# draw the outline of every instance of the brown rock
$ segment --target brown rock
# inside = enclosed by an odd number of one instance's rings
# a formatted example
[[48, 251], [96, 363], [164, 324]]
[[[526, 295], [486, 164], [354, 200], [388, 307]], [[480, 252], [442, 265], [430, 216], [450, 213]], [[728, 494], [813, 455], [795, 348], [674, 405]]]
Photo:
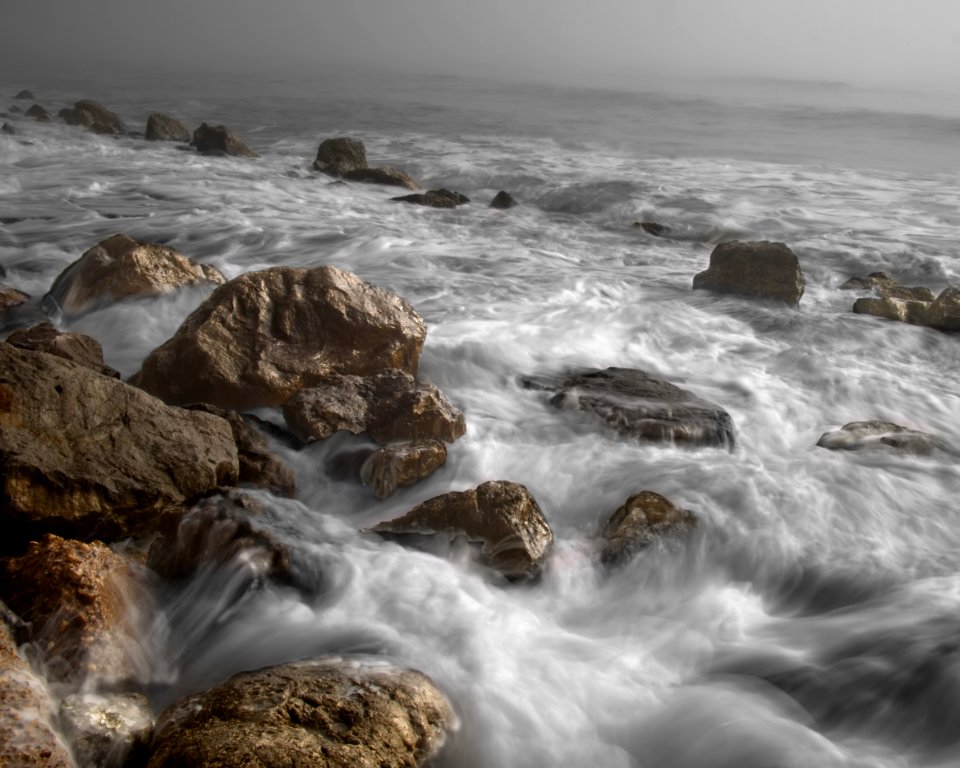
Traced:
[[243, 140], [229, 129], [222, 125], [216, 126], [210, 126], [205, 122], [194, 131], [192, 143], [201, 154], [212, 155], [220, 155], [250, 157], [258, 157], [257, 153], [248, 147]]
[[419, 189], [419, 184], [405, 171], [389, 167], [376, 167], [351, 170], [343, 173], [343, 177], [348, 180], [367, 183], [373, 183], [391, 186], [399, 186], [414, 190]]
[[882, 298], [890, 298], [908, 301], [922, 301], [926, 302], [933, 301], [934, 295], [929, 289], [922, 287], [906, 287], [883, 272], [874, 272], [865, 277], [853, 277], [840, 286], [840, 290], [873, 290]]
[[492, 200], [489, 207], [492, 208], [502, 210], [508, 209], [516, 206], [517, 204], [516, 200], [506, 191], [499, 191]]
[[46, 109], [39, 104], [34, 104], [24, 113], [26, 117], [30, 117], [39, 122], [49, 122], [51, 118]]
[[390, 198], [393, 200], [430, 207], [441, 208], [454, 208], [470, 202], [469, 198], [457, 192], [453, 192], [446, 189], [434, 189], [425, 192]]
[[228, 423], [216, 416], [169, 407], [146, 393], [80, 365], [40, 352], [28, 352], [7, 344], [0, 344], [0, 512], [5, 530], [2, 550], [47, 530], [82, 539], [124, 537], [149, 530], [160, 510], [220, 486], [236, 484], [238, 471], [237, 449]]
[[184, 699], [165, 710], [157, 721], [149, 768], [203, 768], [319, 766], [330, 768], [410, 768], [423, 765], [441, 749], [447, 730], [455, 726], [455, 715], [441, 692], [423, 674], [371, 662], [361, 663], [332, 658], [303, 661], [236, 675], [207, 692]]
[[880, 420], [861, 422], [852, 422], [845, 425], [840, 429], [824, 433], [818, 440], [817, 445], [833, 450], [859, 450], [871, 448], [883, 447], [914, 455], [928, 455], [937, 450], [950, 450], [949, 446], [942, 439], [924, 432], [903, 427], [894, 423]]
[[153, 726], [153, 715], [148, 700], [141, 694], [110, 694], [102, 695], [87, 693], [67, 696], [60, 706], [60, 723], [65, 736], [70, 743], [79, 765], [100, 768], [132, 768], [146, 762]]
[[942, 291], [926, 310], [922, 320], [923, 324], [941, 331], [960, 331], [960, 288], [954, 287], [948, 287]]
[[668, 227], [658, 223], [646, 221], [641, 222], [637, 221], [632, 225], [636, 228], [638, 228], [655, 237], [663, 237], [671, 233], [671, 229]]
[[116, 114], [99, 103], [92, 100], [82, 100], [75, 103], [72, 118], [67, 120], [68, 123], [81, 125], [95, 133], [114, 136], [126, 134], [126, 129], [122, 122]]
[[524, 377], [520, 382], [528, 388], [557, 392], [549, 402], [557, 408], [582, 410], [592, 414], [625, 437], [686, 444], [733, 447], [735, 443], [734, 426], [731, 418], [725, 410], [665, 381], [657, 379], [640, 370], [617, 368], [591, 369], [561, 377]]
[[54, 712], [53, 704], [44, 685], [20, 656], [9, 630], [4, 622], [0, 620], [0, 765], [11, 768], [74, 768], [75, 764], [66, 745], [62, 741], [51, 724]]
[[61, 332], [50, 323], [42, 323], [31, 327], [16, 330], [6, 339], [7, 343], [24, 350], [45, 352], [64, 359], [72, 361], [104, 375], [119, 379], [120, 373], [104, 363], [102, 346], [95, 339], [85, 334]]
[[692, 288], [710, 290], [715, 292], [775, 300], [796, 306], [803, 294], [805, 283], [797, 257], [786, 245], [769, 241], [755, 242], [731, 241], [717, 245], [711, 254], [709, 269], [694, 276]]
[[603, 529], [602, 536], [607, 541], [601, 554], [602, 561], [606, 563], [618, 562], [630, 557], [659, 538], [681, 536], [695, 529], [699, 520], [693, 512], [678, 508], [662, 495], [649, 491], [643, 491], [630, 497], [610, 516]]
[[177, 119], [163, 113], [155, 112], [149, 115], [145, 131], [145, 139], [152, 141], [172, 141], [188, 143], [191, 139], [191, 134], [185, 125]]
[[29, 295], [17, 290], [4, 285], [0, 284], [0, 320], [2, 320], [3, 316], [9, 311], [25, 303], [30, 299]]
[[365, 147], [360, 141], [345, 137], [326, 139], [320, 144], [313, 167], [317, 170], [330, 175], [339, 177], [350, 171], [362, 170], [368, 168]]
[[481, 543], [481, 551], [490, 565], [509, 578], [519, 579], [536, 575], [552, 544], [553, 534], [536, 501], [523, 485], [505, 481], [486, 482], [472, 490], [448, 493], [429, 499], [400, 518], [380, 523], [372, 528], [372, 532], [392, 534], [427, 534], [446, 533], [452, 536], [465, 536], [469, 541]]
[[853, 312], [859, 314], [866, 314], [894, 321], [907, 322], [913, 324], [923, 324], [927, 314], [929, 306], [928, 302], [906, 301], [889, 297], [880, 298], [863, 298], [857, 299], [853, 307]]
[[356, 434], [367, 432], [376, 441], [382, 443], [432, 438], [451, 442], [462, 436], [466, 429], [464, 417], [434, 385], [416, 379], [408, 373], [394, 368], [368, 376], [332, 375], [297, 393], [283, 405], [284, 417], [292, 432], [305, 442], [326, 438], [339, 430], [346, 430]]
[[127, 649], [135, 646], [130, 610], [135, 600], [144, 609], [145, 592], [137, 588], [133, 572], [128, 562], [97, 541], [89, 544], [47, 535], [39, 542], [32, 542], [26, 554], [8, 561], [6, 566], [5, 595], [10, 607], [32, 625], [30, 637], [42, 660], [47, 677], [54, 680], [79, 683], [89, 680], [113, 684], [137, 677], [137, 661]]
[[319, 382], [332, 373], [366, 375], [393, 367], [410, 372], [416, 371], [426, 331], [423, 321], [404, 300], [349, 273], [330, 266], [311, 269], [276, 268], [242, 275], [217, 289], [179, 328], [176, 335], [146, 357], [141, 371], [130, 381], [174, 404], [204, 402], [230, 409], [240, 410], [262, 406], [279, 406], [299, 390]]
[[375, 496], [379, 499], [387, 498], [399, 487], [409, 486], [428, 476], [446, 463], [447, 451], [445, 444], [439, 440], [420, 440], [411, 442], [392, 443], [379, 449], [368, 456], [359, 470], [362, 483], [372, 486]]
[[70, 316], [94, 309], [102, 304], [127, 298], [158, 295], [189, 285], [201, 283], [222, 284], [225, 280], [218, 270], [206, 265], [200, 265], [188, 259], [171, 247], [137, 241], [124, 234], [116, 234], [92, 247], [60, 273], [43, 301], [45, 306], [57, 307]]

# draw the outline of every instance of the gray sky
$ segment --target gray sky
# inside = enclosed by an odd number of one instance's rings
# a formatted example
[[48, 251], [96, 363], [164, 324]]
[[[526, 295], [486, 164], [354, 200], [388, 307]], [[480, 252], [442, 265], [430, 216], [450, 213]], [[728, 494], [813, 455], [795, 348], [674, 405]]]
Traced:
[[364, 65], [443, 72], [538, 79], [597, 81], [608, 75], [706, 74], [796, 77], [960, 89], [960, 2], [954, 0], [672, 0], [274, 0], [25, 0], [1, 0], [0, 63], [6, 73], [28, 74], [33, 63], [48, 61], [77, 68], [88, 62], [253, 68], [267, 62], [282, 70], [286, 62], [313, 63], [324, 67]]

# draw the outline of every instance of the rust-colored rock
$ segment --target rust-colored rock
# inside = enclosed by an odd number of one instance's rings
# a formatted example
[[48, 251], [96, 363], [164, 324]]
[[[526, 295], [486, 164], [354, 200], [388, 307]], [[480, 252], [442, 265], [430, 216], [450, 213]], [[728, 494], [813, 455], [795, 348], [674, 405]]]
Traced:
[[906, 301], [933, 301], [934, 296], [930, 289], [923, 287], [908, 287], [903, 285], [883, 272], [875, 272], [863, 277], [853, 277], [840, 286], [840, 290], [874, 290], [879, 297], [884, 298], [900, 299]]
[[379, 499], [388, 498], [397, 488], [409, 486], [428, 476], [446, 463], [447, 451], [445, 444], [439, 440], [419, 440], [417, 441], [392, 443], [383, 447], [369, 455], [360, 468], [360, 478], [363, 483], [372, 487], [375, 496]]
[[440, 208], [454, 208], [470, 202], [470, 199], [460, 193], [444, 189], [434, 189], [421, 193], [417, 193], [391, 198], [391, 200], [429, 207]]
[[222, 125], [211, 126], [204, 122], [194, 131], [192, 143], [201, 154], [223, 156], [258, 157], [257, 153], [248, 147], [244, 141], [230, 129]]
[[158, 717], [149, 768], [249, 768], [287, 768], [291, 766], [324, 766], [328, 768], [415, 768], [426, 764], [441, 748], [447, 731], [455, 727], [455, 716], [445, 697], [424, 674], [373, 662], [358, 662], [331, 658], [297, 662], [237, 675], [205, 693], [186, 698], [168, 708]]
[[506, 481], [485, 482], [473, 490], [447, 493], [425, 501], [400, 518], [380, 523], [372, 528], [373, 532], [389, 534], [427, 534], [446, 533], [452, 536], [464, 536], [470, 541], [480, 543], [482, 552], [490, 566], [512, 579], [526, 578], [537, 574], [552, 544], [553, 534], [535, 499], [523, 485]]
[[872, 448], [885, 448], [908, 454], [921, 455], [928, 455], [937, 450], [949, 450], [948, 444], [942, 439], [930, 434], [898, 425], [894, 423], [880, 420], [851, 422], [836, 430], [824, 433], [817, 442], [817, 446], [835, 450], [860, 450]]
[[329, 437], [338, 430], [346, 430], [356, 434], [367, 432], [377, 442], [383, 443], [431, 438], [452, 442], [462, 436], [466, 429], [464, 417], [436, 387], [401, 370], [391, 369], [368, 376], [332, 375], [297, 393], [283, 405], [283, 414], [292, 432], [305, 442]]
[[144, 137], [150, 141], [171, 141], [189, 143], [191, 139], [191, 134], [185, 125], [179, 120], [163, 113], [155, 112], [149, 115], [146, 125]]
[[92, 337], [78, 333], [62, 332], [50, 323], [42, 323], [31, 327], [17, 329], [6, 339], [6, 343], [28, 351], [41, 351], [79, 364], [104, 375], [119, 379], [120, 373], [104, 363], [102, 346]]
[[39, 654], [48, 679], [80, 684], [89, 679], [110, 685], [137, 678], [139, 658], [131, 650], [136, 647], [134, 622], [129, 609], [134, 605], [149, 613], [144, 591], [137, 586], [132, 568], [127, 561], [99, 542], [84, 543], [47, 534], [40, 542], [32, 542], [25, 555], [7, 561], [3, 595], [11, 608], [32, 625], [30, 639]]
[[238, 473], [237, 449], [229, 424], [216, 416], [170, 407], [138, 389], [74, 363], [42, 352], [28, 352], [5, 343], [0, 344], [0, 516], [5, 530], [1, 551], [48, 531], [75, 538], [111, 540], [149, 531], [160, 510], [220, 486], [236, 484]]
[[364, 143], [347, 137], [339, 137], [324, 140], [319, 146], [316, 158], [313, 164], [314, 169], [332, 176], [339, 177], [351, 171], [363, 170], [368, 167]]
[[695, 529], [699, 520], [693, 512], [677, 507], [664, 497], [652, 491], [643, 491], [629, 497], [611, 516], [604, 526], [601, 534], [606, 541], [601, 554], [602, 561], [606, 563], [621, 562], [652, 543], [656, 539], [680, 537]]
[[80, 125], [95, 133], [114, 136], [126, 134], [125, 126], [116, 114], [99, 103], [92, 100], [81, 100], [75, 103], [72, 116], [67, 121], [72, 124]]
[[753, 242], [730, 241], [717, 245], [711, 254], [708, 269], [694, 276], [693, 289], [705, 289], [721, 293], [774, 300], [797, 306], [804, 292], [805, 281], [797, 258], [785, 244], [767, 241]]
[[419, 185], [416, 180], [404, 171], [390, 167], [376, 167], [372, 168], [360, 168], [344, 172], [343, 178], [353, 181], [403, 187], [413, 190], [419, 189]]
[[333, 373], [367, 375], [392, 367], [412, 373], [417, 369], [426, 331], [422, 318], [404, 300], [338, 268], [328, 266], [312, 269], [275, 268], [241, 275], [218, 289], [184, 321], [175, 336], [151, 353], [132, 382], [170, 402], [183, 404], [203, 402], [234, 410], [281, 405], [299, 390], [316, 384]]

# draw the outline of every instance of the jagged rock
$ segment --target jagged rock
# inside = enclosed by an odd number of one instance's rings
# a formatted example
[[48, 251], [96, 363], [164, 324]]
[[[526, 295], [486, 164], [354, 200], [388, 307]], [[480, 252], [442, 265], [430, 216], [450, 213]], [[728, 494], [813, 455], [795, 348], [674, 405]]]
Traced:
[[6, 343], [28, 351], [40, 351], [75, 362], [104, 375], [119, 379], [120, 373], [104, 363], [102, 346], [92, 337], [77, 333], [61, 332], [49, 323], [42, 323], [31, 327], [17, 329], [6, 339]]
[[670, 227], [653, 222], [645, 221], [642, 222], [638, 221], [633, 224], [634, 228], [639, 228], [651, 235], [657, 237], [662, 237], [668, 235], [671, 231]]
[[116, 114], [99, 103], [92, 100], [80, 100], [75, 103], [73, 112], [67, 120], [69, 124], [80, 125], [95, 133], [116, 136], [126, 134], [125, 126]]
[[833, 450], [859, 450], [869, 448], [886, 447], [905, 453], [917, 455], [928, 455], [937, 450], [949, 450], [949, 446], [941, 439], [933, 435], [916, 430], [906, 428], [891, 422], [876, 420], [861, 422], [852, 422], [845, 425], [840, 429], [824, 433], [818, 440], [817, 445]]
[[7, 286], [0, 284], [0, 320], [5, 313], [23, 304], [29, 300], [29, 295]]
[[640, 370], [617, 368], [591, 369], [561, 377], [523, 377], [520, 382], [527, 388], [556, 392], [549, 402], [557, 408], [582, 410], [594, 415], [622, 436], [657, 441], [670, 441], [683, 444], [733, 447], [735, 442], [733, 421], [725, 410], [665, 381], [657, 379]]
[[1, 550], [46, 531], [84, 539], [120, 539], [149, 530], [160, 510], [217, 487], [236, 485], [238, 472], [237, 449], [230, 427], [222, 418], [168, 406], [140, 390], [79, 365], [42, 352], [30, 352], [0, 343], [0, 510], [5, 532]]
[[392, 367], [415, 373], [426, 333], [422, 319], [404, 300], [345, 271], [330, 266], [311, 269], [276, 268], [244, 274], [215, 290], [208, 300], [186, 319], [173, 337], [151, 353], [131, 382], [173, 403], [203, 402], [234, 410], [281, 405], [299, 390], [316, 384], [332, 373], [367, 375]]
[[53, 680], [81, 683], [87, 680], [113, 684], [136, 678], [138, 661], [129, 652], [135, 632], [128, 610], [135, 604], [146, 611], [144, 590], [137, 588], [130, 563], [99, 542], [87, 544], [46, 534], [39, 542], [32, 542], [25, 554], [7, 561], [4, 595], [9, 607], [32, 625], [30, 638], [41, 658], [47, 677]]
[[18, 100], [29, 100], [34, 101], [35, 97], [33, 93], [29, 90], [23, 88], [14, 98]]
[[165, 710], [158, 719], [148, 768], [239, 768], [254, 765], [264, 768], [317, 765], [332, 768], [411, 768], [424, 765], [441, 749], [447, 731], [455, 727], [455, 715], [445, 697], [424, 674], [373, 662], [359, 662], [334, 658], [303, 661], [236, 675], [207, 692], [184, 699]]
[[360, 468], [360, 478], [363, 483], [372, 487], [375, 496], [379, 499], [387, 498], [398, 488], [412, 485], [428, 476], [446, 463], [447, 451], [445, 444], [441, 440], [430, 439], [408, 442], [390, 443], [369, 455]]
[[185, 125], [177, 119], [163, 113], [154, 112], [149, 115], [144, 134], [145, 140], [156, 141], [172, 141], [188, 143], [191, 139], [191, 134]]
[[840, 290], [873, 290], [882, 298], [900, 299], [907, 301], [918, 301], [929, 302], [934, 300], [934, 296], [930, 289], [923, 287], [906, 287], [883, 272], [874, 272], [865, 277], [853, 277], [840, 286]]
[[888, 297], [879, 298], [863, 298], [857, 299], [853, 307], [853, 312], [859, 314], [866, 314], [894, 321], [907, 322], [913, 324], [923, 324], [929, 307], [928, 302], [909, 301]]
[[954, 287], [948, 287], [942, 291], [928, 307], [923, 317], [923, 324], [932, 328], [943, 331], [960, 331], [960, 288]]
[[430, 207], [441, 208], [454, 208], [470, 202], [469, 198], [457, 192], [453, 192], [446, 189], [438, 189], [434, 190], [429, 190], [423, 193], [418, 193], [391, 198], [391, 200]]
[[61, 310], [68, 315], [75, 315], [94, 309], [102, 304], [127, 298], [159, 295], [182, 287], [201, 283], [222, 284], [225, 280], [221, 273], [211, 266], [197, 264], [170, 247], [138, 241], [124, 234], [116, 234], [92, 247], [60, 273], [42, 303], [52, 311]]
[[26, 111], [24, 116], [33, 118], [39, 122], [50, 122], [50, 116], [46, 109], [39, 104], [34, 104]]
[[52, 724], [54, 705], [43, 682], [34, 674], [25, 660], [18, 654], [16, 644], [5, 622], [0, 621], [0, 765], [12, 768], [76, 768], [69, 749], [61, 740]]
[[[0, 128], [0, 133], [8, 135], [16, 135], [17, 133], [16, 129], [13, 126], [6, 122], [4, 122]], [[0, 272], [0, 277], [4, 276]]]
[[397, 369], [390, 369], [368, 376], [332, 375], [297, 393], [283, 405], [284, 417], [292, 432], [305, 442], [329, 437], [338, 430], [346, 430], [356, 434], [366, 432], [379, 443], [432, 438], [451, 442], [462, 436], [466, 429], [464, 417], [435, 386]]
[[60, 705], [60, 723], [65, 736], [70, 743], [79, 765], [100, 768], [131, 768], [146, 762], [153, 726], [153, 714], [148, 701], [142, 694], [110, 694], [102, 695], [87, 693], [70, 695]]
[[602, 535], [606, 542], [601, 554], [602, 562], [613, 563], [627, 559], [659, 538], [683, 536], [698, 526], [698, 519], [692, 511], [678, 508], [662, 495], [649, 491], [643, 491], [629, 497], [611, 516], [603, 528]]
[[517, 205], [516, 201], [508, 192], [500, 190], [495, 196], [488, 207], [496, 209], [503, 210], [511, 208]]
[[446, 533], [454, 537], [464, 535], [469, 541], [481, 543], [481, 551], [489, 565], [509, 578], [517, 579], [530, 577], [538, 573], [553, 541], [553, 534], [535, 499], [523, 485], [505, 481], [492, 481], [465, 492], [450, 492], [425, 501], [400, 518], [380, 523], [372, 528], [373, 532], [389, 534], [427, 534]]
[[414, 190], [419, 189], [419, 185], [407, 172], [391, 167], [377, 167], [373, 168], [361, 168], [348, 171], [343, 174], [344, 179], [354, 181], [404, 187]]
[[210, 126], [205, 122], [193, 132], [192, 143], [201, 154], [252, 157], [258, 157], [257, 153], [248, 147], [242, 139], [225, 126]]
[[348, 172], [367, 169], [367, 158], [364, 144], [360, 141], [345, 137], [324, 140], [319, 146], [316, 158], [313, 164], [314, 169], [332, 176], [341, 176]]
[[785, 244], [766, 241], [756, 242], [731, 241], [717, 245], [711, 254], [709, 268], [693, 277], [693, 288], [710, 290], [715, 292], [775, 300], [796, 306], [803, 294], [805, 283], [798, 259]]

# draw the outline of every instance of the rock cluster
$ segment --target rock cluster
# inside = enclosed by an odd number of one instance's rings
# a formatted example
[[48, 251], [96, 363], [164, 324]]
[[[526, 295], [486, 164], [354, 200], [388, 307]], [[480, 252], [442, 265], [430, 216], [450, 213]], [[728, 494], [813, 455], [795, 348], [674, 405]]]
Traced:
[[334, 177], [355, 181], [405, 187], [414, 190], [419, 188], [419, 184], [407, 172], [391, 167], [368, 167], [365, 146], [361, 141], [347, 137], [325, 139], [319, 146], [313, 165], [314, 169]]
[[[883, 296], [879, 298], [861, 298], [856, 301], [853, 308], [854, 313], [872, 315], [886, 319], [914, 324], [948, 332], [960, 332], [960, 288], [946, 287], [933, 301], [919, 300], [907, 300], [890, 296]], [[925, 289], [909, 289], [915, 291]]]

